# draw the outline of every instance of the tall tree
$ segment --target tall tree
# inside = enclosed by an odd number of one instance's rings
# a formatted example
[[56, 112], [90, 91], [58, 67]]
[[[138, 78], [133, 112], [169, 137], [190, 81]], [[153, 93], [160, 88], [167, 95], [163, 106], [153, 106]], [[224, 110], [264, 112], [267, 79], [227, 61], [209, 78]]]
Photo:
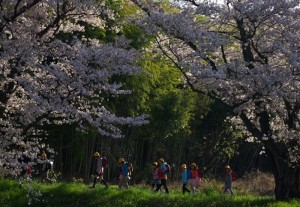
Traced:
[[276, 184], [275, 191], [276, 198], [281, 199], [296, 197], [300, 197], [300, 122], [299, 118], [300, 102], [299, 92], [300, 88], [299, 76], [300, 72], [300, 34], [299, 25], [300, 21], [299, 0], [269, 0], [265, 1], [255, 0], [227, 0], [225, 4], [213, 4], [206, 1], [185, 0], [179, 1], [177, 13], [167, 11], [154, 1], [146, 1], [132, 0], [135, 4], [139, 5], [145, 12], [139, 21], [140, 26], [152, 34], [158, 34], [156, 40], [158, 46], [161, 50], [177, 67], [185, 77], [189, 86], [196, 92], [206, 94], [222, 104], [236, 116], [234, 123], [243, 127], [254, 137], [263, 144], [272, 164]]
[[118, 117], [102, 104], [104, 98], [110, 96], [127, 95], [131, 91], [122, 89], [123, 84], [110, 81], [110, 77], [121, 75], [136, 75], [139, 71], [139, 67], [135, 66], [139, 54], [133, 49], [128, 49], [129, 42], [123, 37], [116, 38], [114, 43], [101, 44], [99, 40], [88, 37], [80, 36], [69, 38], [62, 38], [62, 35], [78, 33], [86, 28], [84, 23], [101, 28], [106, 26], [100, 17], [114, 18], [114, 13], [105, 7], [105, 1], [89, 0], [83, 2], [79, 0], [30, 0], [26, 1], [20, 0], [5, 0], [0, 2], [0, 63], [1, 67], [0, 86], [0, 165], [8, 169], [6, 172], [12, 175], [18, 174], [18, 165], [17, 159], [22, 153], [28, 156], [36, 157], [39, 152], [39, 138], [46, 135], [41, 131], [41, 126], [51, 123], [59, 124], [74, 123], [83, 126], [85, 122], [97, 128], [98, 133], [107, 136], [120, 137], [121, 133], [118, 126], [126, 124], [133, 125], [138, 125], [146, 123], [145, 116], [127, 117]]

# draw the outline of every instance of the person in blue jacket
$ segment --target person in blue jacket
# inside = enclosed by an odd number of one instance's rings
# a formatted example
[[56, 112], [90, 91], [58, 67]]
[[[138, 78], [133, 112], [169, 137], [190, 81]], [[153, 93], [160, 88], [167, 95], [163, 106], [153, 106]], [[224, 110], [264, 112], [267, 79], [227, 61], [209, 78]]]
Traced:
[[129, 186], [128, 182], [129, 184], [129, 174], [128, 165], [124, 158], [119, 158], [120, 173], [119, 178], [119, 183], [118, 185], [120, 190], [124, 189], [128, 189]]
[[189, 192], [191, 191], [187, 189], [186, 186], [188, 183], [190, 177], [190, 173], [188, 172], [186, 164], [182, 164], [181, 167], [181, 171], [182, 169], [181, 173], [183, 186], [182, 185], [182, 189], [183, 195], [185, 192]]

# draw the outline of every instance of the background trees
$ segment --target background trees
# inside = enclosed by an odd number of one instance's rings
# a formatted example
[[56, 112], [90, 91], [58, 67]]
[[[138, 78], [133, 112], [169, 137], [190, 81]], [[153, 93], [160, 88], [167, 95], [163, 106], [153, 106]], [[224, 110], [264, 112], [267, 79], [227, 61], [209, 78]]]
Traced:
[[275, 193], [277, 198], [299, 197], [300, 193], [299, 184], [300, 177], [299, 156], [299, 85], [299, 2], [290, 0], [272, 1], [257, 1], [253, 0], [237, 1], [232, 0], [220, 5], [212, 4], [202, 1], [180, 1], [179, 10], [171, 13], [154, 2], [148, 2], [144, 4], [139, 1], [133, 1], [145, 11], [144, 20], [138, 23], [150, 34], [157, 34], [156, 42], [163, 52], [177, 67], [185, 77], [189, 86], [196, 92], [208, 95], [237, 116], [234, 121], [235, 125], [242, 125], [254, 138], [263, 144], [272, 165], [276, 183]]
[[[18, 169], [17, 157], [22, 155], [34, 158], [39, 152], [39, 139], [46, 136], [42, 126], [52, 124], [58, 125], [67, 124], [75, 124], [84, 132], [86, 124], [96, 128], [98, 133], [103, 135], [117, 137], [121, 135], [118, 125], [129, 124], [135, 124], [139, 125], [146, 123], [144, 116], [130, 117], [116, 117], [103, 103], [104, 99], [113, 96], [130, 93], [130, 91], [122, 89], [123, 84], [110, 80], [111, 76], [130, 75], [138, 74], [139, 69], [135, 64], [139, 54], [132, 48], [130, 49], [126, 38], [119, 37], [112, 43], [103, 44], [95, 37], [95, 31], [99, 31], [107, 26], [108, 19], [114, 18], [112, 11], [101, 1], [62, 1], [49, 1], [37, 0], [27, 1], [17, 0], [15, 1], [1, 1], [1, 18], [0, 22], [1, 44], [0, 59], [1, 63], [0, 88], [0, 130], [1, 134], [0, 145], [0, 160], [11, 175], [19, 173], [10, 169]], [[94, 33], [84, 37], [81, 32], [88, 32], [92, 30]], [[106, 21], [101, 20], [104, 15]]]
[[[200, 164], [201, 168], [214, 173], [219, 176], [219, 172], [215, 167], [217, 162], [223, 167], [224, 161], [228, 162], [229, 158], [235, 154], [237, 140], [233, 138], [229, 141], [224, 137], [238, 137], [228, 124], [223, 124], [226, 112], [219, 105], [207, 97], [193, 92], [184, 83], [183, 77], [168, 59], [157, 53], [157, 47], [148, 44], [154, 37], [148, 36], [134, 24], [129, 24], [125, 20], [129, 14], [135, 14], [137, 6], [115, 3], [110, 6], [114, 9], [115, 19], [110, 21], [108, 26], [101, 31], [96, 28], [83, 30], [79, 35], [88, 37], [92, 36], [97, 38], [102, 42], [114, 41], [117, 36], [124, 35], [131, 40], [130, 46], [140, 51], [141, 55], [138, 65], [145, 70], [134, 76], [112, 76], [110, 80], [124, 83], [123, 89], [131, 89], [131, 96], [121, 96], [106, 98], [101, 103], [119, 116], [134, 116], [144, 113], [148, 114], [149, 124], [140, 127], [121, 127], [125, 138], [116, 140], [106, 136], [98, 135], [97, 130], [88, 124], [84, 124], [86, 133], [76, 130], [76, 124], [60, 126], [54, 125], [45, 128], [49, 135], [47, 142], [57, 151], [56, 160], [56, 169], [62, 172], [65, 179], [73, 177], [84, 177], [87, 182], [90, 175], [89, 169], [93, 151], [99, 151], [108, 158], [109, 163], [108, 174], [109, 181], [113, 181], [118, 173], [117, 161], [119, 156], [124, 156], [135, 165], [135, 171], [134, 182], [139, 182], [149, 174], [149, 163], [162, 156], [174, 167], [174, 180], [176, 176], [176, 170], [180, 162], [196, 162]], [[65, 33], [60, 33], [58, 38], [71, 38]], [[120, 31], [109, 31], [117, 24]]]
[[[33, 0], [29, 1], [11, 1], [1, 1], [1, 15], [0, 28], [1, 36], [0, 115], [1, 147], [0, 162], [7, 168], [18, 168], [17, 157], [23, 153], [34, 157], [38, 156], [40, 139], [48, 136], [46, 143], [55, 148], [57, 168], [67, 177], [82, 176], [88, 179], [92, 152], [96, 150], [107, 156], [110, 163], [109, 176], [113, 177], [116, 172], [115, 162], [119, 156], [124, 156], [136, 165], [138, 172], [147, 172], [147, 164], [162, 156], [175, 168], [182, 162], [196, 162], [208, 171], [216, 173], [217, 166], [223, 166], [236, 152], [239, 145], [245, 137], [264, 146], [275, 176], [277, 198], [297, 197], [299, 193], [299, 21], [298, 1], [227, 1], [227, 5], [216, 5], [192, 1], [183, 1], [176, 7], [166, 2], [159, 3], [132, 1], [142, 8], [143, 12], [129, 2], [107, 1], [56, 1]], [[146, 124], [144, 113], [148, 114], [149, 124], [138, 127], [126, 126]], [[110, 139], [120, 137], [124, 135], [122, 139]]]

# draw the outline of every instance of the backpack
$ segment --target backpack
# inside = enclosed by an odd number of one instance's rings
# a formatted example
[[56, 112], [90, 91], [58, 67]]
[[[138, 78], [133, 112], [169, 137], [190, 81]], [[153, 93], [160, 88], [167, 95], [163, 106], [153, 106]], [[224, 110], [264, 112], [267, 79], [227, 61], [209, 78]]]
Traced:
[[235, 173], [236, 172], [231, 171], [230, 174], [232, 178], [232, 181], [236, 181], [237, 177]]
[[105, 167], [103, 168], [107, 167], [107, 160], [104, 156], [102, 159], [102, 167]]
[[160, 168], [158, 168], [158, 175], [160, 179], [163, 179], [164, 178], [164, 174], [162, 169]]
[[197, 172], [198, 170], [198, 176], [201, 180], [203, 177], [202, 171], [198, 169]]
[[187, 180], [191, 179], [193, 176], [192, 175], [192, 171], [191, 170], [187, 170]]
[[133, 171], [133, 167], [132, 163], [128, 162], [126, 163], [127, 165], [128, 171], [128, 175], [132, 175]]
[[40, 169], [42, 172], [46, 172], [51, 169], [51, 165], [49, 160], [46, 160], [42, 163], [40, 163]]
[[170, 165], [166, 163], [165, 165], [166, 167], [165, 173], [168, 174], [171, 172], [171, 169]]

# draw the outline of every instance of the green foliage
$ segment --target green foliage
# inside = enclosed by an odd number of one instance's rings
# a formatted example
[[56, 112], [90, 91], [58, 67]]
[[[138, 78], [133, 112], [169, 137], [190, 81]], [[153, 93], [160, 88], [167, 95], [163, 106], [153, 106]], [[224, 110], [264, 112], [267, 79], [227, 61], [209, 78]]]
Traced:
[[141, 49], [143, 47], [147, 46], [149, 43], [149, 41], [151, 38], [147, 36], [142, 32], [140, 28], [133, 24], [125, 24], [122, 29], [122, 32], [119, 33], [122, 34], [128, 39], [132, 41], [131, 42], [130, 44], [133, 48], [137, 49]]
[[[144, 70], [139, 76], [130, 77], [125, 79], [126, 87], [132, 89], [132, 95], [128, 98], [119, 97], [112, 101], [116, 110], [116, 114], [129, 115], [131, 116], [143, 113], [148, 113], [150, 124], [137, 128], [132, 128], [129, 132], [127, 142], [136, 149], [131, 154], [143, 163], [148, 162], [144, 159], [149, 156], [149, 150], [153, 151], [150, 156], [150, 160], [158, 159], [154, 155], [159, 152], [166, 155], [168, 147], [168, 143], [176, 143], [179, 148], [190, 132], [190, 124], [193, 114], [196, 109], [205, 111], [204, 107], [208, 104], [197, 94], [193, 92], [183, 84], [183, 77], [174, 67], [170, 62], [158, 55], [155, 56], [151, 53], [146, 53], [139, 63]], [[141, 156], [137, 150], [140, 148], [137, 143], [145, 145], [148, 140], [152, 149], [145, 149], [144, 156]]]
[[105, 30], [101, 28], [93, 26], [85, 22], [81, 21], [80, 20], [79, 24], [85, 27], [85, 31], [83, 32], [78, 32], [78, 35], [81, 36], [83, 35], [88, 38], [94, 39], [105, 40], [106, 37]]
[[56, 38], [64, 42], [69, 42], [73, 40], [73, 34], [69, 32], [58, 32], [60, 33], [56, 34]]
[[[30, 206], [37, 207], [43, 207], [58, 206], [62, 207], [77, 206], [84, 206], [88, 207], [99, 206], [109, 207], [114, 206], [123, 207], [128, 206], [148, 206], [155, 207], [164, 206], [168, 207], [191, 206], [230, 207], [248, 207], [252, 206], [275, 207], [286, 207], [284, 206], [295, 207], [300, 205], [299, 200], [293, 200], [285, 202], [276, 202], [274, 198], [269, 197], [247, 196], [237, 196], [231, 197], [227, 195], [224, 195], [212, 189], [206, 190], [196, 195], [194, 194], [183, 194], [178, 190], [174, 190], [168, 195], [159, 193], [155, 194], [148, 193], [148, 189], [135, 187], [132, 187], [128, 190], [118, 191], [116, 186], [112, 186], [107, 190], [103, 187], [98, 187], [94, 189], [89, 189], [88, 186], [81, 184], [59, 183], [54, 185], [38, 184], [34, 185], [33, 187], [42, 192], [41, 198], [32, 202]], [[15, 207], [28, 206], [26, 197], [24, 189], [18, 187], [17, 181], [4, 180], [0, 180], [0, 193], [1, 191], [0, 202], [3, 207]]]
[[4, 180], [0, 180], [0, 202], [1, 206], [6, 207], [17, 207], [26, 206], [28, 201], [28, 198], [26, 198], [26, 194], [25, 194], [24, 190], [18, 187], [18, 183], [15, 181], [8, 180], [6, 179], [2, 179]]
[[[125, 117], [132, 116], [137, 116], [148, 113], [150, 124], [137, 127], [122, 127], [126, 139], [104, 143], [98, 143], [102, 138], [98, 135], [96, 130], [86, 125], [87, 134], [75, 132], [74, 126], [50, 127], [51, 138], [47, 141], [60, 153], [57, 160], [65, 165], [60, 164], [60, 170], [67, 170], [63, 173], [72, 176], [78, 172], [78, 176], [87, 178], [89, 166], [89, 150], [109, 148], [109, 153], [115, 156], [128, 156], [140, 169], [144, 169], [147, 164], [161, 156], [169, 160], [172, 164], [189, 161], [197, 162], [202, 166], [206, 166], [210, 163], [222, 163], [235, 154], [238, 136], [231, 130], [229, 125], [223, 124], [227, 112], [207, 97], [193, 92], [185, 83], [181, 73], [177, 70], [171, 62], [151, 49], [151, 42], [152, 38], [144, 34], [133, 22], [128, 23], [128, 17], [137, 15], [138, 8], [128, 1], [112, 0], [106, 0], [105, 5], [108, 9], [113, 10], [115, 19], [110, 19], [103, 14], [104, 28], [98, 28], [82, 21], [77, 22], [86, 29], [82, 32], [68, 33], [59, 33], [56, 37], [64, 41], [71, 41], [74, 34], [79, 37], [95, 38], [102, 42], [112, 42], [117, 36], [122, 35], [131, 40], [130, 46], [142, 51], [143, 56], [137, 64], [144, 70], [136, 76], [116, 76], [111, 78], [111, 82], [124, 82], [124, 89], [132, 90], [132, 96], [105, 97], [103, 94], [104, 106], [119, 116]], [[167, 13], [179, 12], [168, 1], [159, 1]]]

